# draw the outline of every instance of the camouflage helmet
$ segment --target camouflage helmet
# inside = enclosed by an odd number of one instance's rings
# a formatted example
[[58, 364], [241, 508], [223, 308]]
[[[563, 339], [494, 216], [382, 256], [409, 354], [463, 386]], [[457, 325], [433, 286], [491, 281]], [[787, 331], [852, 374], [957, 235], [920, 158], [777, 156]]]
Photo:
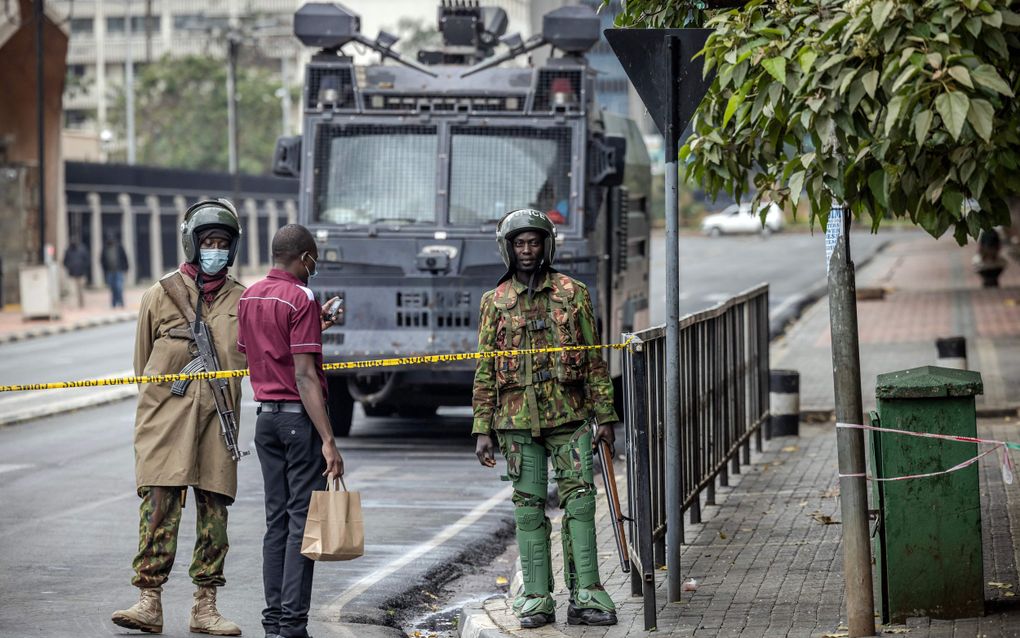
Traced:
[[230, 200], [219, 198], [199, 201], [191, 206], [185, 213], [183, 222], [180, 227], [182, 245], [186, 263], [198, 264], [199, 258], [199, 250], [200, 244], [199, 235], [200, 231], [212, 228], [219, 228], [227, 231], [231, 236], [227, 265], [232, 265], [237, 251], [240, 237], [242, 233], [237, 212]]
[[500, 221], [497, 226], [497, 237], [500, 254], [507, 268], [513, 269], [513, 252], [511, 242], [516, 235], [526, 231], [535, 231], [541, 233], [545, 236], [543, 257], [546, 265], [551, 266], [554, 260], [556, 244], [556, 230], [554, 225], [545, 213], [534, 209], [519, 209], [507, 213]]

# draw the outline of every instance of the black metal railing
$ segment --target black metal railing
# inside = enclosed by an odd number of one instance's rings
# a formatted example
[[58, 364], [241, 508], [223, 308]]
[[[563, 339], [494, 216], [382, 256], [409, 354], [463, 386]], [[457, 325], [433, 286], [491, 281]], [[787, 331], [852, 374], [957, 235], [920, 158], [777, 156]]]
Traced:
[[[632, 560], [632, 594], [644, 596], [645, 630], [653, 629], [656, 623], [655, 569], [666, 563], [666, 550], [679, 552], [679, 548], [665, 547], [665, 531], [670, 515], [682, 525], [682, 514], [687, 513], [692, 524], [701, 522], [702, 497], [706, 505], [714, 505], [716, 484], [728, 486], [730, 473], [740, 474], [742, 463], [750, 463], [750, 443], [753, 436], [759, 453], [769, 408], [769, 361], [768, 286], [763, 284], [709, 309], [680, 319], [680, 367], [669, 371], [666, 361], [666, 328], [662, 325], [624, 337], [632, 340], [624, 358], [624, 404], [626, 425], [628, 506], [631, 519], [629, 541]], [[669, 374], [679, 375], [679, 436], [679, 455], [667, 455], [666, 380]], [[671, 503], [666, 500], [666, 478], [670, 464], [679, 464], [681, 502]], [[680, 573], [669, 573], [671, 591], [680, 591]]]

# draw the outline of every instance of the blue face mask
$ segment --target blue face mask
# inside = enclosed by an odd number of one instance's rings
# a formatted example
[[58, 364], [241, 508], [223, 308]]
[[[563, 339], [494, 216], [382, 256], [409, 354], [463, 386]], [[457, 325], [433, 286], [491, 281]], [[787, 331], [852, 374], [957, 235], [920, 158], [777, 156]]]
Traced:
[[229, 251], [220, 249], [200, 249], [200, 262], [202, 271], [209, 275], [213, 275], [221, 271], [227, 264], [229, 256]]

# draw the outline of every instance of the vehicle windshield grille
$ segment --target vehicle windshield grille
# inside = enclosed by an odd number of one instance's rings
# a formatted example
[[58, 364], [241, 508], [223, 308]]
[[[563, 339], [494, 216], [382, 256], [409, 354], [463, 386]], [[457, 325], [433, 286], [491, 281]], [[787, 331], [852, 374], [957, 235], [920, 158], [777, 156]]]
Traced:
[[547, 213], [555, 223], [566, 224], [570, 217], [571, 172], [571, 130], [567, 127], [555, 127], [540, 129], [517, 127], [478, 127], [461, 126], [452, 128], [449, 223], [460, 225], [475, 224], [497, 219], [508, 211], [520, 208], [535, 208]]
[[318, 131], [315, 166], [321, 168], [315, 177], [315, 220], [319, 222], [365, 224], [390, 221], [397, 223], [434, 223], [436, 166], [438, 147], [436, 126], [355, 126], [321, 125]]

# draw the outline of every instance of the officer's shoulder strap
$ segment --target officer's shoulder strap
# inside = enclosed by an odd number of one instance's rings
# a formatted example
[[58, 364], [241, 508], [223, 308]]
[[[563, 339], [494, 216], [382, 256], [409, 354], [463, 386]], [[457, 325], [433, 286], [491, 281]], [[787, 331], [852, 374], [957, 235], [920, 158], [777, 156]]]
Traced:
[[518, 300], [518, 294], [512, 284], [512, 280], [508, 279], [500, 283], [493, 291], [493, 305], [500, 310], [508, 310], [514, 307]]
[[193, 323], [196, 318], [194, 309], [190, 307], [188, 291], [180, 271], [175, 271], [166, 275], [159, 280], [160, 285], [177, 308], [189, 323]]
[[552, 289], [551, 298], [555, 301], [562, 304], [570, 302], [574, 297], [580, 287], [584, 287], [582, 283], [560, 272], [554, 271], [550, 273], [550, 280], [552, 284]]

